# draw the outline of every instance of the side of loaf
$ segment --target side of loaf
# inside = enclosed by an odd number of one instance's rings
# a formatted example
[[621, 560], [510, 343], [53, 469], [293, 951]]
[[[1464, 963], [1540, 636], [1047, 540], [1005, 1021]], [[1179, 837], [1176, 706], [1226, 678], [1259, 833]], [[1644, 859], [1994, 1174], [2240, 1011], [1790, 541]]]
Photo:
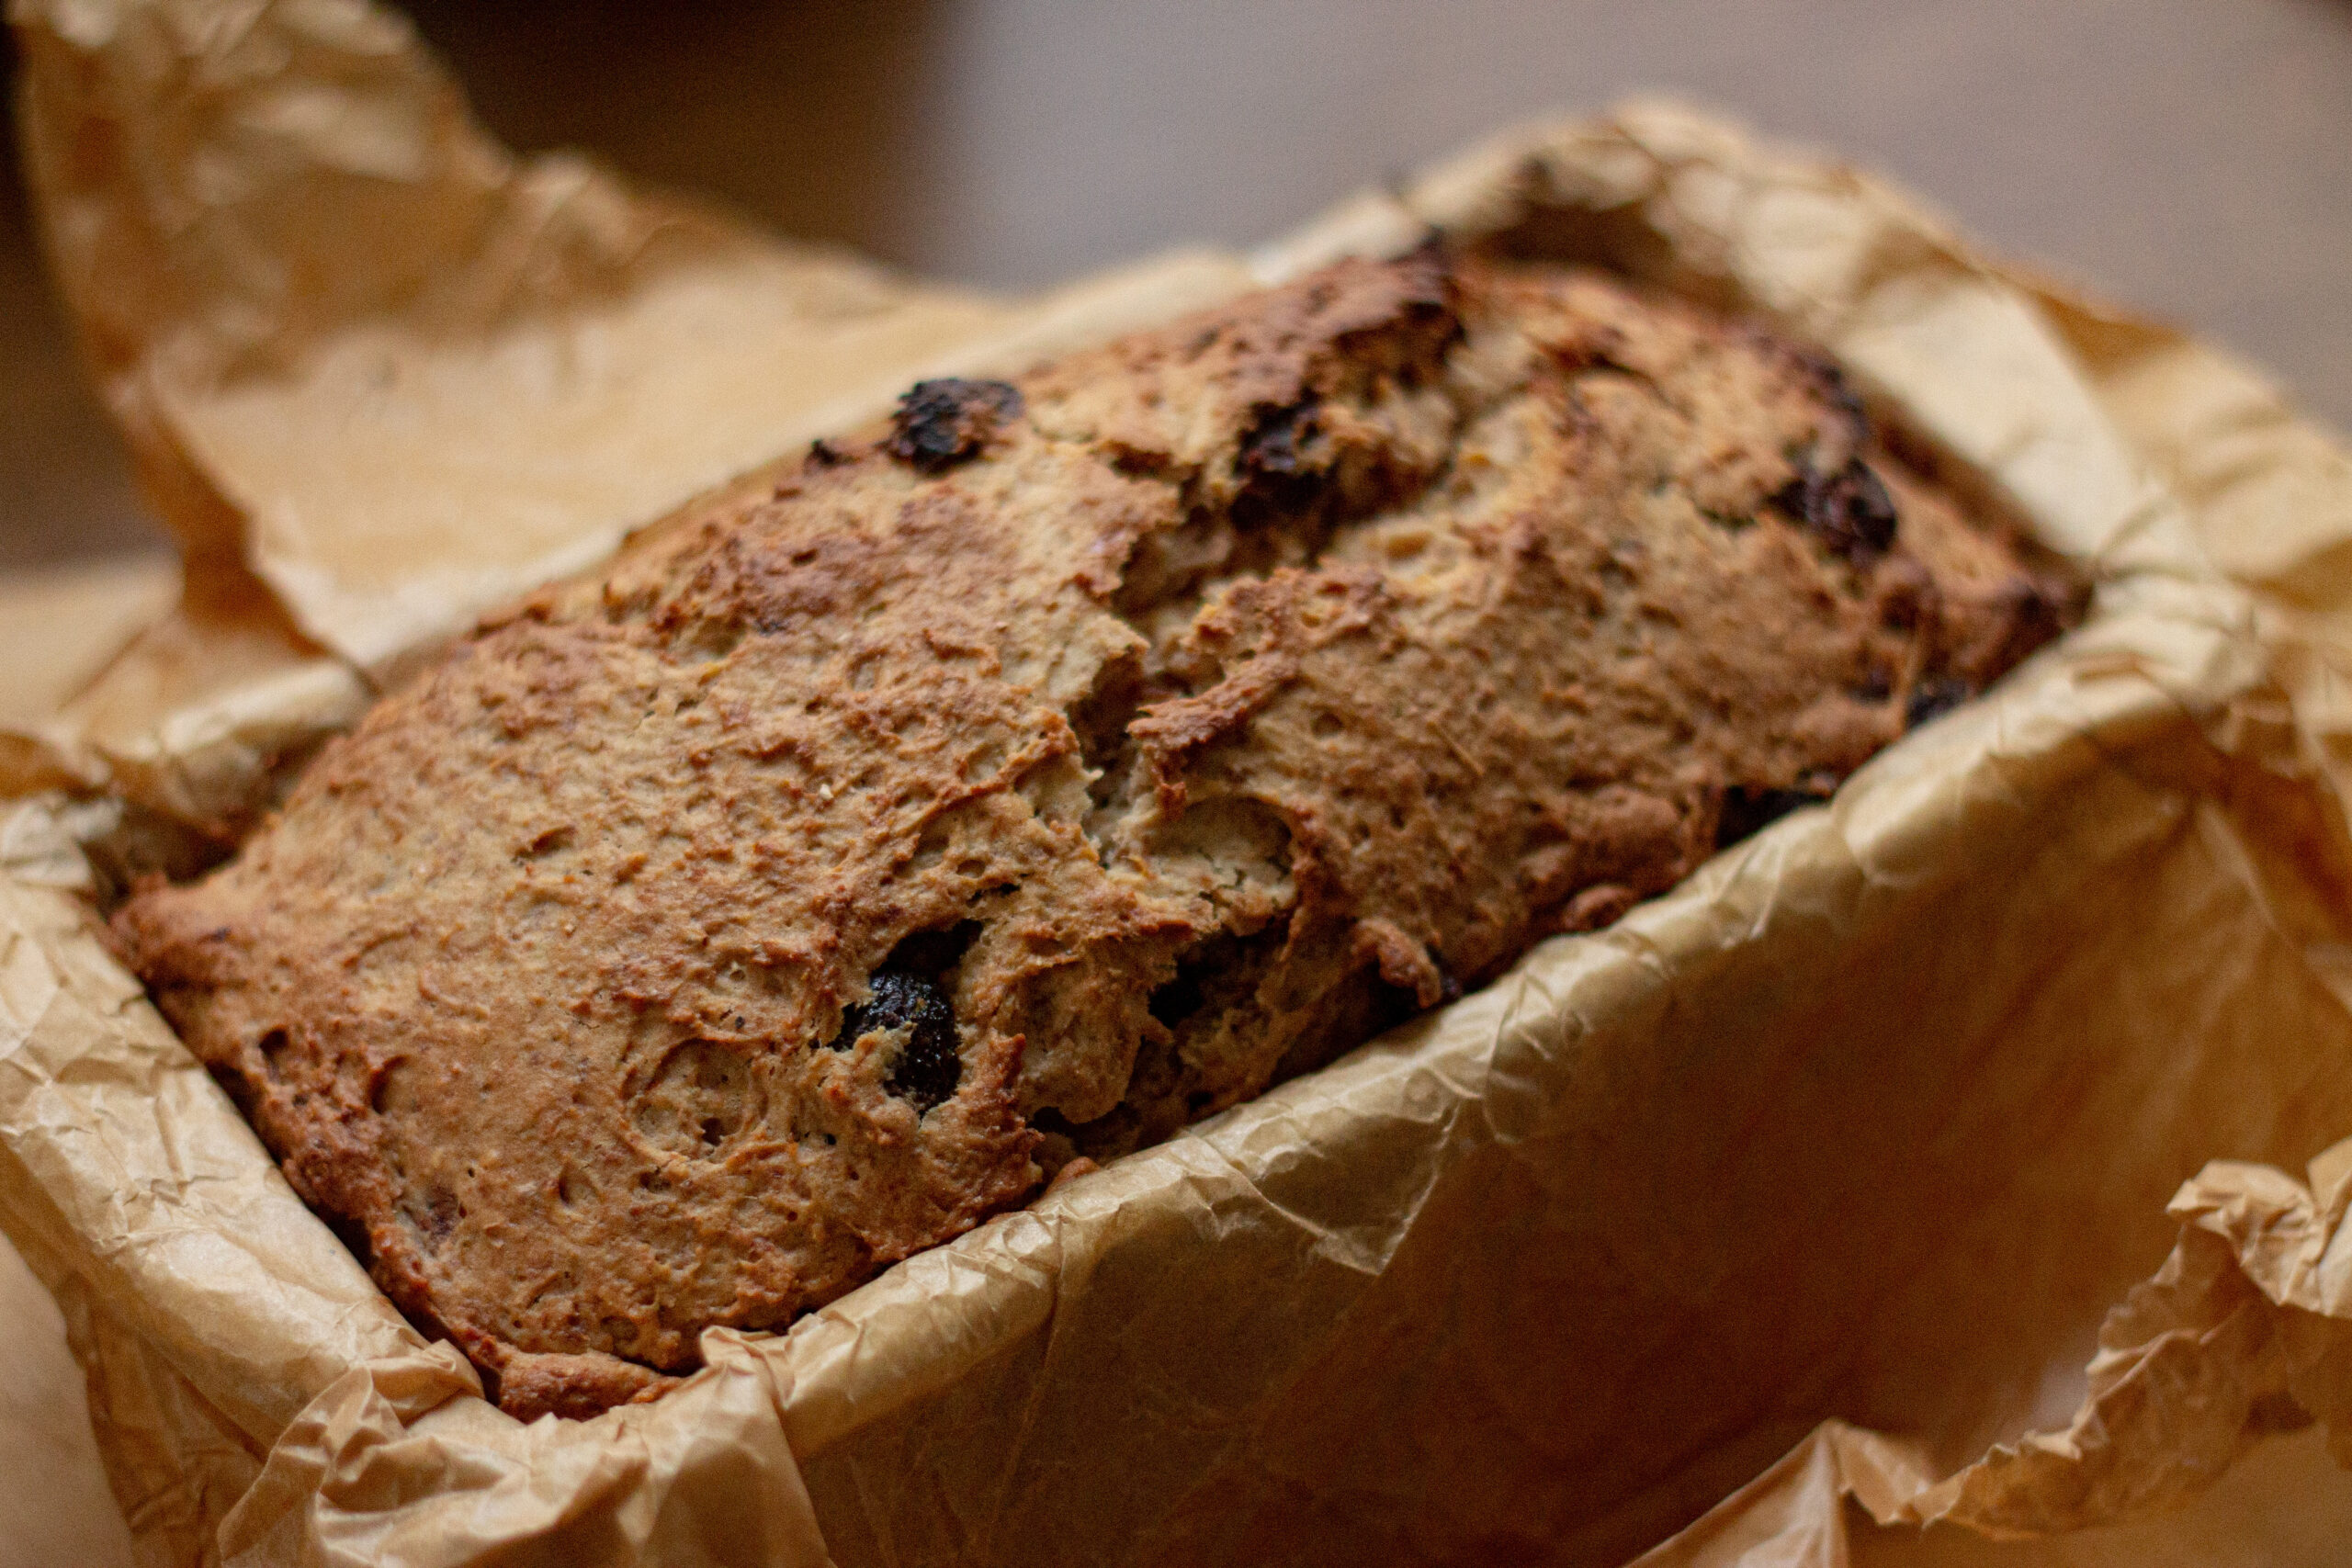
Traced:
[[1356, 261], [1006, 382], [924, 382], [888, 426], [813, 451], [774, 495], [665, 525], [594, 579], [549, 589], [488, 622], [327, 750], [233, 861], [197, 884], [144, 886], [114, 917], [117, 940], [187, 1042], [227, 1084], [306, 1201], [341, 1228], [401, 1307], [470, 1355], [510, 1412], [582, 1414], [655, 1392], [695, 1364], [706, 1326], [771, 1327], [1013, 1204], [1069, 1160], [1138, 1148], [1492, 976], [1542, 935], [1603, 925], [1789, 802], [1820, 795], [1916, 720], [1980, 689], [2063, 625], [2069, 597], [2004, 535], [1886, 454], [1834, 367], [1769, 332], [1581, 273], [1428, 249], [1396, 262]]

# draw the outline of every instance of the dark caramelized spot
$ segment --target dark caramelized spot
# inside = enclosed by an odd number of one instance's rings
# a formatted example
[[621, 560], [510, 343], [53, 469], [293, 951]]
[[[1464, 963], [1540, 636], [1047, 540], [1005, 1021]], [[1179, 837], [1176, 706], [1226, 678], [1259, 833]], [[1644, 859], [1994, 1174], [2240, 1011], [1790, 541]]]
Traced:
[[941, 982], [942, 990], [952, 990], [952, 983], [944, 978], [961, 961], [981, 931], [979, 921], [966, 919], [945, 929], [912, 932], [901, 940], [881, 964], [883, 970], [910, 975]]
[[1175, 1032], [1196, 1018], [1208, 1024], [1224, 1010], [1241, 1004], [1253, 995], [1265, 972], [1287, 941], [1286, 917], [1247, 937], [1222, 931], [1201, 939], [1179, 955], [1175, 976], [1152, 992], [1147, 1003], [1149, 1013], [1157, 1021]]
[[1865, 463], [1857, 457], [1826, 476], [1801, 460], [1799, 476], [1773, 496], [1773, 504], [1797, 520], [1836, 555], [1859, 567], [1866, 567], [1892, 547], [1899, 524], [1894, 502], [1884, 485]]
[[1815, 348], [1800, 345], [1792, 349], [1794, 355], [1814, 381], [1825, 399], [1835, 407], [1852, 430], [1864, 434], [1871, 429], [1866, 406], [1842, 367], [1826, 354]]
[[1306, 449], [1318, 432], [1317, 400], [1310, 396], [1293, 405], [1261, 407], [1239, 445], [1238, 460], [1245, 494], [1282, 511], [1303, 507], [1312, 497], [1319, 479]]
[[2005, 586], [2000, 596], [2010, 621], [2010, 631], [1997, 656], [1997, 667], [2005, 669], [2020, 662], [2041, 646], [2056, 637], [2082, 615], [2089, 598], [2087, 586], [2037, 573], [2020, 574]]
[[1719, 850], [1747, 838], [1792, 811], [1820, 802], [1826, 795], [1803, 790], [1735, 787], [1724, 792], [1714, 843]]
[[944, 378], [919, 382], [901, 397], [893, 419], [893, 431], [887, 446], [891, 456], [927, 474], [939, 474], [979, 454], [991, 435], [1001, 427], [1022, 415], [1023, 397], [1015, 387], [1001, 381]]
[[1906, 705], [1906, 719], [1909, 727], [1917, 728], [1967, 702], [1975, 694], [1969, 682], [1953, 677], [1939, 676], [1923, 679], [1914, 687]]
[[945, 990], [936, 978], [887, 968], [871, 976], [869, 999], [846, 1010], [843, 1024], [830, 1048], [845, 1051], [866, 1033], [910, 1029], [885, 1083], [886, 1092], [913, 1103], [920, 1114], [953, 1096], [959, 1084], [962, 1071], [956, 1017]]

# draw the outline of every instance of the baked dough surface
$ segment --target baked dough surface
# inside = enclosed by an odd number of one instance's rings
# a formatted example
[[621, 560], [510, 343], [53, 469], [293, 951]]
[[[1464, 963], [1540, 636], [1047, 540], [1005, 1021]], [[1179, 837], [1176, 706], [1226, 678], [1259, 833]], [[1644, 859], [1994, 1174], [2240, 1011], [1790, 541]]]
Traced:
[[687, 518], [638, 539], [597, 578], [548, 590], [485, 624], [325, 751], [235, 860], [195, 885], [144, 887], [115, 918], [119, 939], [186, 1040], [228, 1083], [305, 1200], [343, 1228], [402, 1308], [471, 1355], [514, 1414], [594, 1412], [692, 1370], [705, 1326], [773, 1327], [1022, 1199], [1066, 1160], [1139, 1147], [1493, 976], [1542, 934], [1602, 925], [1792, 801], [1824, 793], [1911, 722], [1980, 688], [2060, 626], [2066, 593], [1883, 450], [1832, 367], [1770, 333], [1589, 275], [1428, 251], [1393, 263], [1355, 262], [1005, 383], [926, 382], [886, 430], [818, 447], [773, 497]]

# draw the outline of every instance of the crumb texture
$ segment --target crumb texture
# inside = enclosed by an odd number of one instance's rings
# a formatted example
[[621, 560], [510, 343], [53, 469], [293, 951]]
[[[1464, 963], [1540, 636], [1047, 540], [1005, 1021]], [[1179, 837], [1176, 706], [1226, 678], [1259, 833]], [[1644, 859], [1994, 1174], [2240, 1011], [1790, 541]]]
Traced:
[[511, 1412], [583, 1414], [660, 1390], [714, 1324], [771, 1328], [1023, 1198], [1057, 1168], [1139, 1147], [1492, 976], [1541, 935], [1600, 926], [1985, 683], [2060, 627], [2068, 595], [1936, 486], [1888, 457], [1833, 367], [1766, 332], [1586, 274], [1427, 251], [1393, 263], [1354, 262], [1007, 382], [923, 382], [887, 427], [819, 447], [771, 498], [681, 520], [638, 540], [597, 578], [548, 590], [487, 623], [321, 755], [278, 815], [205, 881], [143, 888], [116, 916], [118, 936], [176, 1027], [238, 1099], [305, 1199], [344, 1230], [396, 1302], [484, 1367]]

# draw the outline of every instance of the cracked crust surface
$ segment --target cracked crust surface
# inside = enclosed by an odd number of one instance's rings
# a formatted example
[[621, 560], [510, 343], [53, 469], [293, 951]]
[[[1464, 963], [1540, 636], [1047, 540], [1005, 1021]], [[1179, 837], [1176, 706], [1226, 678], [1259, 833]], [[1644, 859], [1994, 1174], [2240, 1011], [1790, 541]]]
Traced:
[[1023, 1198], [1055, 1168], [1140, 1146], [1494, 975], [1540, 935], [1601, 925], [1781, 808], [1823, 793], [1915, 720], [1966, 697], [2060, 627], [2069, 595], [1932, 485], [1888, 457], [1832, 367], [1769, 333], [1588, 274], [1424, 252], [1394, 263], [1355, 262], [1005, 382], [925, 382], [888, 429], [817, 448], [775, 493], [643, 536], [597, 578], [548, 590], [487, 623], [327, 750], [235, 860], [198, 884], [143, 888], [115, 919], [123, 947], [186, 1040], [228, 1083], [304, 1198], [353, 1238], [390, 1295], [482, 1365], [510, 1412], [582, 1414], [652, 1392], [694, 1365], [705, 1326], [772, 1327]]

